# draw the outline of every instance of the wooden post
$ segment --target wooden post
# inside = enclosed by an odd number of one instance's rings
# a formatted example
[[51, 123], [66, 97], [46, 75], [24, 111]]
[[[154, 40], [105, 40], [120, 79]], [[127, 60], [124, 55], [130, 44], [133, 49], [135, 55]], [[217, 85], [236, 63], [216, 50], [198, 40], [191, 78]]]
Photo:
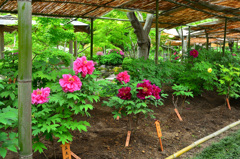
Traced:
[[93, 56], [93, 18], [91, 18], [91, 53], [90, 51], [91, 55], [91, 57], [90, 55], [92, 61]]
[[[70, 40], [69, 43], [69, 53], [73, 55], [73, 46], [73, 40]], [[70, 68], [73, 69], [73, 56], [72, 57], [70, 64]]]
[[237, 43], [236, 48], [238, 53], [238, 40], [237, 38]]
[[206, 29], [205, 28], [206, 40], [206, 49], [209, 50], [209, 39], [208, 34]]
[[183, 59], [184, 51], [184, 39], [182, 25], [181, 27], [181, 34], [182, 38], [181, 36], [182, 40], [182, 52], [181, 63], [183, 63]]
[[4, 48], [4, 33], [3, 26], [0, 26], [0, 52], [1, 54], [0, 59], [4, 59], [4, 52], [3, 54]]
[[18, 44], [19, 52], [18, 56], [19, 60], [18, 69], [18, 124], [19, 124], [18, 128], [18, 132], [19, 154], [21, 159], [32, 159], [32, 144], [31, 111], [31, 103], [32, 81], [32, 4], [32, 0], [18, 0], [18, 34], [19, 32], [18, 40]]
[[191, 28], [189, 25], [188, 30], [188, 51], [190, 51], [191, 47], [191, 42], [190, 44], [191, 36], [191, 32], [190, 34]]
[[226, 36], [227, 22], [227, 18], [225, 18], [225, 22], [224, 35], [223, 48], [223, 57], [225, 54], [225, 46], [226, 40]]
[[16, 45], [16, 34], [14, 32], [14, 48]]
[[74, 43], [74, 57], [77, 57], [77, 40], [75, 40]]
[[158, 40], [159, 36], [158, 38], [159, 34], [158, 22], [159, 10], [159, 0], [156, 0], [156, 44], [155, 59], [155, 64], [158, 64], [158, 56], [159, 42], [158, 43], [159, 38]]

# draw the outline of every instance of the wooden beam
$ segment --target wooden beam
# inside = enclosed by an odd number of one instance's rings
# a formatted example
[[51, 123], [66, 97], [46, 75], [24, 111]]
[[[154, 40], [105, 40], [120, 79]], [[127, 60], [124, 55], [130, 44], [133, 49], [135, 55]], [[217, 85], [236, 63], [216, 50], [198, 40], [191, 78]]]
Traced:
[[[82, 15], [84, 16], [90, 13], [91, 13], [96, 10], [102, 7], [99, 7], [101, 6], [97, 7], [88, 12]], [[112, 0], [108, 2], [103, 5], [105, 6], [110, 3], [116, 0]]]
[[194, 10], [200, 11], [207, 14], [216, 16], [222, 18], [227, 18], [231, 19], [240, 20], [240, 18], [238, 17], [228, 17], [218, 14], [214, 13], [204, 10], [198, 8], [185, 4], [177, 2], [173, 0], [165, 0], [163, 1], [167, 1], [178, 5], [193, 9]]
[[18, 53], [19, 51], [18, 58], [19, 62], [18, 63], [18, 136], [19, 154], [19, 158], [24, 159], [33, 159], [32, 152], [32, 124], [31, 120], [32, 116], [31, 107], [32, 80], [32, 5], [31, 0], [18, 0], [17, 5], [18, 3]]
[[159, 48], [158, 43], [159, 45], [158, 40], [159, 33], [158, 22], [159, 8], [159, 0], [156, 0], [156, 44], [155, 59], [155, 64], [158, 64], [158, 50]]
[[226, 34], [227, 22], [227, 18], [225, 18], [225, 22], [224, 35], [223, 48], [223, 57], [225, 54], [225, 48], [226, 38]]
[[90, 56], [92, 61], [93, 57], [93, 26], [94, 22], [93, 24], [93, 18], [91, 18], [91, 31], [90, 29], [91, 33], [91, 46], [90, 51], [91, 49], [90, 54], [91, 52]]

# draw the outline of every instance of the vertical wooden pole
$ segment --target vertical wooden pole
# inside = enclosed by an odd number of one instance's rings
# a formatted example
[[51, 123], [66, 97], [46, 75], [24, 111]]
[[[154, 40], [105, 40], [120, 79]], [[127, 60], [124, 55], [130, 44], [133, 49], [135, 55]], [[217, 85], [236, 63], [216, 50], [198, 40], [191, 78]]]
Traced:
[[18, 136], [19, 142], [18, 140], [20, 150], [19, 151], [20, 159], [32, 159], [32, 145], [31, 110], [31, 102], [32, 80], [32, 7], [31, 0], [18, 0], [18, 34], [19, 32], [18, 41], [19, 52], [18, 56], [19, 60], [18, 69], [18, 125], [19, 123], [18, 130]]
[[[69, 43], [69, 53], [73, 55], [73, 46], [73, 40], [70, 40]], [[73, 69], [73, 56], [72, 57], [70, 64], [70, 68]]]
[[4, 33], [3, 26], [0, 26], [0, 52], [1, 54], [0, 59], [4, 59], [4, 52], [3, 54], [4, 48]]
[[209, 39], [208, 34], [206, 29], [205, 28], [206, 40], [206, 49], [209, 50]]
[[181, 63], [183, 63], [183, 59], [184, 51], [184, 39], [182, 25], [181, 27], [181, 31], [182, 45], [182, 52]]
[[91, 18], [91, 57], [90, 55], [91, 59], [92, 61], [93, 55], [93, 18]]
[[77, 40], [75, 40], [74, 43], [74, 57], [77, 57]]
[[14, 32], [14, 48], [16, 45], [16, 34]]
[[159, 31], [158, 24], [159, 10], [159, 0], [156, 0], [156, 44], [155, 59], [155, 64], [158, 64], [158, 55], [159, 43], [158, 39], [159, 41]]
[[238, 40], [237, 38], [237, 42], [236, 49], [238, 53]]
[[191, 32], [190, 34], [191, 30], [191, 27], [189, 25], [188, 30], [188, 51], [190, 51], [191, 47], [191, 42], [190, 44], [191, 36]]
[[223, 48], [223, 57], [225, 54], [225, 48], [226, 40], [226, 36], [227, 22], [227, 18], [225, 18], [225, 22], [224, 35]]

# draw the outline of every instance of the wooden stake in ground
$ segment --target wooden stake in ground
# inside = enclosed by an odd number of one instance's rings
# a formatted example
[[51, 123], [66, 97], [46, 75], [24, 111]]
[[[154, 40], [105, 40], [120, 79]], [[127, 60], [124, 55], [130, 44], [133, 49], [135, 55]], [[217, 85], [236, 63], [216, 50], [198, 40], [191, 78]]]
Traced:
[[178, 111], [177, 106], [178, 100], [178, 96], [175, 102], [174, 97], [174, 95], [172, 95], [172, 101], [175, 108], [174, 110], [178, 117], [180, 121], [183, 121]]
[[180, 121], [183, 121], [179, 113], [177, 108], [174, 109], [174, 110], [176, 113]]
[[130, 139], [131, 131], [128, 131], [126, 140], [125, 147], [128, 147], [129, 145]]
[[229, 109], [230, 110], [231, 110], [231, 106], [230, 105], [229, 100], [230, 99], [226, 98], [227, 105]]
[[72, 159], [71, 156], [72, 156], [76, 159], [82, 159], [79, 157], [70, 150], [70, 144], [68, 143], [64, 144], [66, 145], [61, 145], [62, 149], [62, 151], [63, 159]]
[[161, 129], [160, 126], [160, 121], [156, 120], [155, 123], [156, 128], [158, 137], [159, 139], [160, 144], [161, 148], [161, 151], [163, 151], [163, 147], [161, 139], [162, 135]]

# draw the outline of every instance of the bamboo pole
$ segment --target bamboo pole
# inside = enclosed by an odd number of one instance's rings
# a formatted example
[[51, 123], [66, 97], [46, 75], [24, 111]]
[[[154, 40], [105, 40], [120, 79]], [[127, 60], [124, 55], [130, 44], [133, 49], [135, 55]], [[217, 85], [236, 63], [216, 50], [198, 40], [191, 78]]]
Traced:
[[164, 159], [171, 159], [179, 157], [179, 156], [195, 147], [200, 144], [201, 144], [206, 141], [216, 136], [217, 136], [222, 133], [233, 127], [234, 127], [240, 124], [240, 120], [238, 121], [233, 123], [217, 131], [216, 132], [209, 135], [203, 138], [198, 140], [190, 145], [177, 152], [170, 156]]
[[19, 52], [18, 59], [19, 57], [18, 72], [18, 125], [19, 123], [18, 129], [19, 149], [20, 147], [19, 154], [21, 159], [32, 159], [32, 141], [31, 118], [31, 105], [32, 73], [32, 9], [31, 0], [18, 0], [18, 31], [19, 35], [18, 38], [19, 48]]
[[159, 0], [156, 0], [156, 45], [155, 60], [155, 64], [158, 64], [158, 56], [159, 42], [159, 36], [158, 38], [159, 34], [158, 22], [159, 10]]
[[182, 52], [181, 63], [183, 63], [183, 59], [184, 51], [184, 42], [183, 29], [181, 25], [181, 33], [182, 47]]
[[[69, 43], [69, 53], [73, 55], [73, 40], [70, 40]], [[70, 64], [70, 68], [73, 69], [73, 56], [72, 56]]]
[[4, 33], [3, 26], [0, 26], [0, 55], [1, 53], [0, 59], [4, 59], [4, 52], [3, 54], [4, 48]]
[[225, 47], [226, 43], [225, 45], [226, 41], [226, 36], [227, 22], [227, 18], [225, 18], [225, 24], [224, 31], [224, 35], [223, 48], [223, 57], [225, 54]]
[[93, 18], [91, 18], [91, 49], [90, 47], [91, 53], [91, 57], [90, 55], [92, 61], [93, 56]]
[[209, 39], [208, 34], [205, 28], [206, 40], [206, 49], [209, 50]]

